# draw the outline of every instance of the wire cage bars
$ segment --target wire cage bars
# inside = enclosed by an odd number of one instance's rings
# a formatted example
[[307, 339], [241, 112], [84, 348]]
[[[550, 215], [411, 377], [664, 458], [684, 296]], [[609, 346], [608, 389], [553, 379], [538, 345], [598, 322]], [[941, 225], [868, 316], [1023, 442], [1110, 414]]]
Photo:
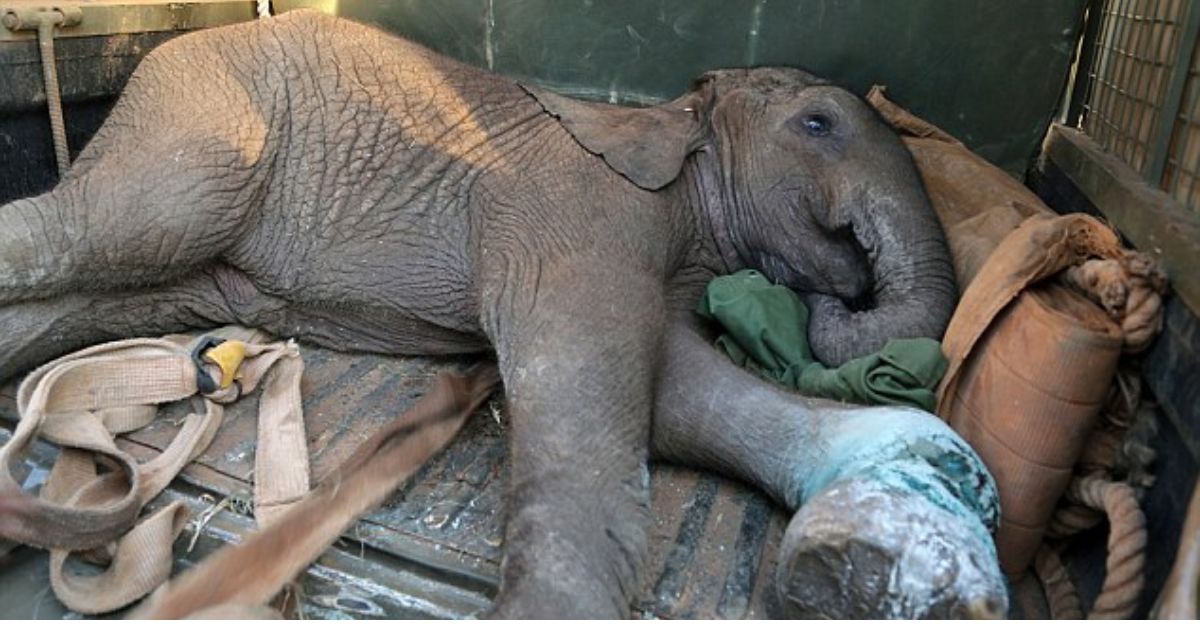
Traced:
[[1082, 100], [1069, 116], [1068, 122], [1078, 126], [1104, 148], [1142, 175], [1149, 183], [1161, 187], [1193, 212], [1200, 213], [1200, 52], [1196, 44], [1200, 28], [1200, 3], [1193, 0], [1098, 0], [1091, 5], [1090, 25], [1083, 44], [1080, 73], [1087, 75], [1075, 97]]

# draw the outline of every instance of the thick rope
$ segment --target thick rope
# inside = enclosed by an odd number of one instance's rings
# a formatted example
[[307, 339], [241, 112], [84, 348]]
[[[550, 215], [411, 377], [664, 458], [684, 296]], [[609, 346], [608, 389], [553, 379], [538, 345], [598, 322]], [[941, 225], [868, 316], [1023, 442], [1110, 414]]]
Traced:
[[1081, 602], [1057, 551], [1043, 543], [1036, 556], [1033, 565], [1036, 574], [1043, 586], [1051, 618], [1058, 620], [1080, 620], [1084, 618]]
[[1122, 326], [1126, 351], [1136, 353], [1146, 349], [1162, 329], [1162, 314], [1161, 297], [1166, 287], [1166, 276], [1160, 265], [1149, 254], [1131, 250], [1121, 250], [1113, 258], [1089, 259], [1062, 272], [1064, 281], [1104, 308], [1109, 315]]
[[[1039, 580], [1043, 582], [1045, 595], [1055, 618], [1081, 616], [1080, 602], [1062, 567], [1055, 543], [1092, 528], [1114, 514], [1105, 505], [1104, 496], [1096, 493], [1104, 483], [1128, 487], [1128, 493], [1125, 498], [1124, 508], [1135, 507], [1141, 496], [1155, 481], [1150, 469], [1157, 455], [1150, 445], [1157, 435], [1156, 407], [1142, 395], [1142, 382], [1138, 368], [1124, 362], [1115, 379], [1101, 421], [1091, 434], [1076, 465], [1076, 486], [1069, 488], [1049, 522], [1045, 536], [1049, 544], [1043, 545], [1034, 568]], [[1121, 588], [1119, 579], [1132, 580], [1132, 575], [1127, 572], [1118, 578], [1113, 568], [1117, 558], [1111, 553], [1114, 536], [1110, 536], [1109, 574], [1104, 589], [1115, 590]], [[1083, 489], [1081, 482], [1084, 477], [1089, 488]], [[1111, 492], [1117, 488], [1102, 488]]]
[[[1106, 576], [1101, 591], [1087, 616], [1088, 619], [1124, 619], [1132, 616], [1144, 585], [1145, 550], [1147, 539], [1145, 520], [1132, 487], [1124, 483], [1111, 481], [1096, 477], [1086, 477], [1073, 480], [1068, 490], [1068, 498], [1081, 504], [1105, 512], [1111, 524], [1107, 545]], [[1077, 619], [1082, 617], [1078, 597], [1056, 550], [1044, 545], [1035, 561], [1035, 570], [1045, 589], [1053, 619]]]
[[1089, 614], [1089, 619], [1122, 619], [1130, 617], [1135, 611], [1140, 594], [1144, 586], [1145, 551], [1147, 540], [1145, 519], [1132, 488], [1126, 484], [1099, 480], [1084, 479], [1073, 483], [1071, 492], [1085, 502], [1106, 512], [1111, 523], [1107, 547], [1106, 576], [1104, 584]]

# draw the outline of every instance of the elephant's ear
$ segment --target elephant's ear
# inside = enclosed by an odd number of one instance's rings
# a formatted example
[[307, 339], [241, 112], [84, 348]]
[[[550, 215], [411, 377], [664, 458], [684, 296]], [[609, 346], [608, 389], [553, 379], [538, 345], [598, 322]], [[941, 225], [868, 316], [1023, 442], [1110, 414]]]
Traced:
[[641, 188], [655, 190], [662, 188], [677, 177], [687, 156], [697, 147], [701, 131], [700, 98], [693, 92], [669, 103], [653, 107], [635, 108], [575, 100], [540, 88], [522, 84], [522, 88], [537, 100], [547, 112], [557, 118], [580, 145], [591, 153], [601, 156], [610, 167]]

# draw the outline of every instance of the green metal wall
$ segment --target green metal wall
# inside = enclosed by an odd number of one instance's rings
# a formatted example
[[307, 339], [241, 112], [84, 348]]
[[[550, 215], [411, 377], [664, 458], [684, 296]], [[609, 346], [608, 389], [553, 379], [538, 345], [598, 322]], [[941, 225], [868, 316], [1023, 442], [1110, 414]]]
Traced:
[[719, 67], [776, 64], [799, 66], [842, 83], [861, 94], [873, 83], [887, 84], [892, 98], [959, 137], [979, 153], [1012, 173], [1023, 173], [1058, 105], [1066, 79], [1085, 0], [395, 0], [388, 2], [357, 0], [275, 0], [276, 8], [312, 5], [389, 29], [454, 57], [510, 75], [534, 79], [564, 92], [595, 99], [645, 103], [675, 96], [700, 72]]

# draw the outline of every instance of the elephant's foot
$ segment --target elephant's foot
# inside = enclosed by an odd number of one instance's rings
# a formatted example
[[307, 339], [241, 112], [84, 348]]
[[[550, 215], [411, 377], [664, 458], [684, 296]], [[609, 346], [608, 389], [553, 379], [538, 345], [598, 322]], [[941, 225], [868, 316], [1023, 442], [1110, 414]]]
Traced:
[[781, 607], [788, 618], [1003, 618], [1007, 605], [1005, 585], [982, 525], [936, 506], [921, 493], [867, 477], [855, 477], [836, 482], [796, 512], [785, 533], [776, 574], [776, 586]]
[[[577, 562], [561, 568], [546, 568], [558, 573], [542, 573], [511, 584], [504, 583], [492, 606], [481, 618], [492, 620], [610, 620], [627, 618], [629, 614], [629, 602], [622, 598], [613, 598], [604, 582], [582, 579], [569, 571], [590, 569], [592, 565]], [[554, 580], [554, 574], [562, 575], [560, 579]]]

